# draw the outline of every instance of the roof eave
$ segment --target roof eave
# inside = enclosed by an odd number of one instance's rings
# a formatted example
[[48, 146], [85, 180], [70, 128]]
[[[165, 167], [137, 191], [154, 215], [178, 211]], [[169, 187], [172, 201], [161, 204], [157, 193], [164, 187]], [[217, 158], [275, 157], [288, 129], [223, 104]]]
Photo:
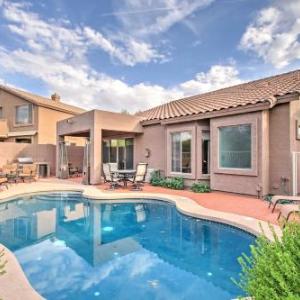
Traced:
[[142, 126], [147, 126], [151, 125], [160, 124], [164, 125], [177, 123], [188, 122], [197, 120], [206, 119], [224, 116], [237, 114], [241, 114], [251, 112], [263, 110], [268, 109], [270, 108], [270, 104], [267, 100], [265, 102], [243, 106], [219, 110], [203, 113], [173, 118], [163, 119], [161, 120], [157, 119], [151, 120], [147, 120], [142, 122]]
[[300, 92], [292, 92], [283, 95], [279, 95], [271, 99], [267, 99], [263, 102], [261, 102], [254, 104], [250, 104], [236, 107], [232, 108], [229, 108], [202, 113], [178, 117], [163, 119], [158, 119], [146, 120], [141, 122], [142, 126], [147, 126], [151, 125], [160, 124], [164, 125], [178, 123], [193, 121], [203, 119], [213, 118], [217, 117], [237, 114], [241, 114], [250, 112], [259, 111], [271, 108], [278, 104], [286, 103], [292, 101], [296, 100], [300, 100]]
[[71, 110], [60, 108], [54, 107], [50, 105], [38, 103], [36, 101], [34, 104], [38, 106], [54, 110], [62, 112], [67, 113], [74, 115], [78, 115], [83, 113], [87, 111], [77, 112]]
[[4, 90], [6, 92], [18, 97], [35, 105], [47, 108], [58, 111], [75, 115], [81, 114], [81, 113], [85, 112], [85, 110], [82, 112], [76, 112], [72, 110], [65, 109], [57, 107], [55, 107], [51, 105], [44, 104], [36, 101], [35, 100], [25, 96], [26, 95], [21, 95], [21, 94], [11, 89], [6, 89], [5, 87], [1, 86], [0, 89]]

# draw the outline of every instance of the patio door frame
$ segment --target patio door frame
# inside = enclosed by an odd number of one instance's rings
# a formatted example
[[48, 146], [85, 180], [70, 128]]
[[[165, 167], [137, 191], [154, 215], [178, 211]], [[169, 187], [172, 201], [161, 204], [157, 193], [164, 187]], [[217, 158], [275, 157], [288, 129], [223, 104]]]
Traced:
[[[118, 164], [118, 168], [120, 167], [120, 163], [124, 164], [124, 169], [133, 168], [134, 160], [133, 162], [134, 154], [134, 138], [132, 137], [124, 137], [120, 138], [104, 138], [102, 142], [109, 141], [110, 145], [109, 147], [111, 147], [111, 142], [112, 140], [116, 140], [117, 141], [116, 152], [116, 161], [111, 163], [116, 163]], [[132, 146], [133, 144], [132, 151], [132, 166], [128, 166], [127, 155], [126, 139], [127, 141], [128, 139], [132, 140]], [[123, 161], [119, 161], [120, 157], [120, 148], [125, 148], [123, 149], [124, 153], [124, 157]], [[119, 146], [119, 142], [120, 140], [124, 140], [124, 146]], [[112, 162], [110, 160], [110, 149], [109, 152], [108, 162]]]

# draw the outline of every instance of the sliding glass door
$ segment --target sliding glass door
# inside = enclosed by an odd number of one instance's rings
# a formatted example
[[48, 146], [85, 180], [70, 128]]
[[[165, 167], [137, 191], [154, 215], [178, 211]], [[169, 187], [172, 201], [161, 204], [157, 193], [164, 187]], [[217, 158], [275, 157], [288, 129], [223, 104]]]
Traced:
[[113, 163], [117, 163], [118, 165], [118, 169], [133, 169], [133, 138], [128, 138], [124, 139], [105, 139], [103, 142], [103, 163], [107, 163], [108, 162]]

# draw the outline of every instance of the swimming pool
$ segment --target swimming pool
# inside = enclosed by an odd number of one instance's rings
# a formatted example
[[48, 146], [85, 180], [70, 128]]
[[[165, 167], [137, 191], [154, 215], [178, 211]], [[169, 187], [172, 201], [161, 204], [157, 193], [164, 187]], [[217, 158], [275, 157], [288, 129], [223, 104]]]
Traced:
[[160, 299], [232, 299], [242, 293], [231, 281], [230, 277], [237, 277], [240, 270], [237, 258], [242, 252], [249, 253], [249, 245], [254, 243], [255, 237], [243, 231], [230, 226], [189, 217], [179, 213], [174, 205], [160, 201], [140, 200], [122, 202], [110, 201], [90, 201], [84, 198], [78, 193], [54, 193], [21, 197], [5, 203], [0, 204], [0, 242], [10, 249], [15, 254], [32, 286], [46, 299]]

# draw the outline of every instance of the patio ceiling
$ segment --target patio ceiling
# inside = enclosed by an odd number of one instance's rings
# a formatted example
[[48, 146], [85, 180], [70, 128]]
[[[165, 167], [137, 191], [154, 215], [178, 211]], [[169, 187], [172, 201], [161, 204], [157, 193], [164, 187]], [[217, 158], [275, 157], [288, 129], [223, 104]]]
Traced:
[[64, 135], [66, 138], [66, 136], [77, 137], [88, 137], [90, 136], [90, 132], [88, 131], [83, 131], [85, 132], [80, 132], [72, 133]]
[[108, 138], [108, 137], [110, 138], [126, 136], [133, 136], [134, 133], [127, 132], [123, 131], [104, 130], [102, 130], [102, 137], [104, 138]]

